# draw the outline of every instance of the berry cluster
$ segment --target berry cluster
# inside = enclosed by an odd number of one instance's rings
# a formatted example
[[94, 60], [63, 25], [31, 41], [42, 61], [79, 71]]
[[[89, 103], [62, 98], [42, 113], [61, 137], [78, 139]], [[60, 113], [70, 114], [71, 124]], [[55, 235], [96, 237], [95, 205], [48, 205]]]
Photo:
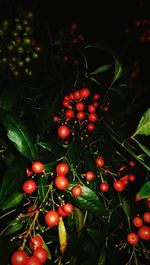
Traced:
[[41, 237], [37, 235], [34, 235], [29, 242], [29, 247], [31, 252], [32, 250], [32, 256], [29, 256], [25, 251], [25, 250], [20, 249], [14, 252], [11, 258], [11, 264], [14, 265], [40, 265], [44, 264], [44, 263], [48, 258], [48, 254], [47, 250], [43, 247], [43, 241]]
[[11, 23], [7, 20], [3, 21], [0, 27], [0, 64], [5, 65], [7, 65], [9, 69], [10, 69], [14, 76], [17, 76], [22, 73], [26, 74], [30, 76], [32, 75], [32, 67], [31, 62], [39, 58], [39, 55], [41, 51], [41, 47], [37, 46], [35, 41], [33, 38], [33, 27], [32, 22], [33, 14], [30, 12], [24, 14], [24, 17], [19, 17], [15, 18]]
[[[144, 212], [142, 217], [138, 216], [134, 217], [132, 221], [132, 222], [134, 226], [134, 227], [138, 228], [138, 231], [136, 232], [132, 232], [128, 233], [127, 237], [127, 241], [132, 245], [136, 245], [139, 241], [139, 238], [143, 240], [150, 240], [150, 226], [147, 225], [150, 224], [150, 212]], [[146, 224], [143, 223], [145, 222]]]

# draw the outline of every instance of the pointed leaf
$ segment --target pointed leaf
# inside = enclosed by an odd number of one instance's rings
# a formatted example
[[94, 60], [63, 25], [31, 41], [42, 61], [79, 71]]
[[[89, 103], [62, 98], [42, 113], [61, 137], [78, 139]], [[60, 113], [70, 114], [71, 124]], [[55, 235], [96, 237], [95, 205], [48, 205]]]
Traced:
[[113, 83], [121, 77], [122, 73], [122, 67], [119, 61], [116, 56], [113, 56], [115, 64], [115, 70], [113, 79], [112, 83]]
[[139, 146], [144, 152], [146, 154], [150, 157], [150, 150], [138, 141], [134, 138], [133, 139]]
[[14, 193], [3, 203], [1, 207], [3, 211], [4, 210], [9, 209], [14, 207], [15, 206], [16, 206], [23, 200], [24, 196], [24, 194], [19, 192], [16, 192]]
[[106, 255], [105, 248], [101, 248], [103, 249], [101, 250], [100, 255], [98, 261], [98, 265], [105, 265], [106, 263]]
[[108, 70], [109, 70], [112, 65], [111, 64], [108, 64], [104, 65], [98, 68], [89, 74], [90, 76], [99, 74], [100, 73], [104, 72]]
[[33, 140], [28, 130], [21, 120], [16, 116], [4, 110], [0, 110], [0, 120], [3, 124], [6, 129], [8, 138], [11, 140], [20, 153], [30, 160], [35, 160], [36, 158], [35, 146], [34, 145]]
[[141, 118], [136, 130], [134, 134], [133, 133], [133, 137], [136, 135], [140, 134], [141, 135], [146, 135], [146, 136], [150, 135], [150, 107], [143, 115]]
[[141, 188], [137, 194], [136, 193], [136, 197], [140, 199], [144, 199], [150, 197], [150, 181], [147, 181]]
[[61, 216], [59, 219], [58, 229], [59, 241], [59, 248], [62, 255], [65, 251], [67, 247], [68, 242], [66, 229], [64, 224], [63, 219]]

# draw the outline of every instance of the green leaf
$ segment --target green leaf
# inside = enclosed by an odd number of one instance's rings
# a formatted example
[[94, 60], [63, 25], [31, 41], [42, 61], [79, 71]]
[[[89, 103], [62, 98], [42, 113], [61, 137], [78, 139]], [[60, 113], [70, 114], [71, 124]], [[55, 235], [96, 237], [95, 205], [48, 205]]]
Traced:
[[114, 84], [114, 82], [120, 78], [122, 74], [122, 67], [117, 57], [115, 56], [113, 56], [115, 65], [115, 70], [113, 78], [112, 84]]
[[132, 137], [134, 137], [136, 135], [146, 135], [146, 136], [150, 135], [150, 107], [143, 115], [140, 120], [136, 130]]
[[26, 175], [25, 168], [26, 168], [26, 164], [24, 160], [25, 159], [19, 159], [14, 163], [13, 163], [11, 167], [10, 167], [6, 170], [4, 175], [3, 176], [1, 183], [0, 190], [0, 202], [1, 204], [10, 196], [15, 192], [18, 192], [19, 189], [21, 184], [25, 181], [25, 177], [22, 177]]
[[83, 214], [80, 209], [75, 207], [74, 210], [74, 220], [77, 233], [80, 235], [81, 230], [83, 229], [84, 223], [84, 218]]
[[50, 251], [48, 247], [44, 241], [41, 235], [40, 234], [36, 234], [42, 239], [43, 243], [42, 248], [43, 248], [47, 251], [48, 255], [48, 259], [51, 260], [52, 259]]
[[99, 74], [100, 73], [104, 72], [110, 69], [111, 66], [112, 68], [112, 65], [111, 64], [107, 64], [105, 65], [104, 65], [98, 68], [89, 74], [90, 76]]
[[130, 216], [130, 211], [131, 213], [130, 205], [129, 201], [123, 198], [122, 201], [122, 205], [125, 213], [129, 218]]
[[10, 223], [10, 224], [8, 228], [4, 233], [5, 237], [7, 234], [7, 236], [17, 232], [23, 227], [24, 223], [24, 222], [19, 221], [21, 220], [17, 221], [17, 219], [14, 223], [14, 221]]
[[133, 139], [144, 152], [146, 154], [150, 157], [150, 150], [138, 141], [134, 138]]
[[100, 200], [95, 192], [86, 186], [80, 184], [80, 185], [82, 189], [82, 194], [81, 196], [76, 198], [73, 196], [72, 195], [71, 191], [74, 186], [78, 184], [75, 182], [71, 182], [67, 190], [63, 192], [69, 197], [70, 201], [71, 201], [80, 208], [87, 210], [92, 213], [96, 215], [96, 216], [104, 221], [103, 218], [104, 213], [105, 215], [105, 208], [101, 200]]
[[3, 124], [7, 131], [7, 135], [9, 139], [10, 139], [21, 154], [32, 161], [36, 159], [36, 153], [35, 148], [32, 137], [31, 136], [28, 130], [21, 120], [16, 116], [4, 110], [0, 110], [0, 120]]
[[103, 249], [101, 250], [100, 255], [98, 261], [98, 265], [105, 265], [106, 263], [106, 255], [105, 248], [101, 248]]
[[2, 205], [2, 207], [1, 205], [2, 210], [6, 210], [18, 205], [23, 199], [24, 198], [24, 194], [19, 192], [16, 192], [12, 194]]
[[141, 198], [139, 199], [144, 199], [150, 197], [150, 181], [147, 181], [142, 187], [136, 195], [136, 197]]

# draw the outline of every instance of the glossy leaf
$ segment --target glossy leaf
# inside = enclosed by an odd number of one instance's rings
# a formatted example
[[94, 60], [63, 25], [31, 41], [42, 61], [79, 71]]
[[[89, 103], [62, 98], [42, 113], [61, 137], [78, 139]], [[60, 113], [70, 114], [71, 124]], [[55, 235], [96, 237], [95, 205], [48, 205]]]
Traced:
[[134, 138], [133, 139], [144, 152], [144, 153], [150, 157], [150, 150], [138, 141]]
[[103, 220], [103, 216], [105, 213], [105, 208], [101, 200], [100, 200], [95, 192], [86, 186], [80, 184], [80, 185], [82, 189], [82, 194], [81, 196], [76, 198], [73, 195], [72, 197], [71, 191], [74, 186], [74, 185], [78, 184], [75, 182], [71, 182], [67, 190], [65, 192], [66, 194], [72, 202], [80, 208], [80, 207], [84, 209], [89, 211], [94, 214], [98, 217]]
[[3, 209], [1, 210], [6, 210], [16, 206], [23, 200], [24, 196], [24, 194], [19, 192], [16, 192], [14, 193], [3, 203], [1, 207]]
[[115, 70], [113, 79], [112, 83], [113, 83], [121, 77], [122, 73], [122, 67], [117, 57], [115, 56], [113, 56], [115, 65]]
[[142, 199], [149, 198], [150, 196], [150, 181], [147, 181], [141, 188], [137, 194], [136, 193], [136, 197]]
[[110, 69], [112, 65], [111, 64], [107, 64], [105, 65], [104, 65], [98, 68], [89, 74], [90, 76], [100, 74], [98, 73], [102, 73]]
[[13, 234], [17, 232], [23, 227], [24, 223], [24, 221], [15, 219], [16, 220], [14, 220], [9, 224], [7, 228], [4, 232], [3, 235], [7, 236]]
[[146, 135], [146, 136], [150, 135], [150, 107], [143, 115], [140, 120], [136, 130], [134, 134], [133, 133], [133, 137], [136, 135]]
[[16, 116], [4, 110], [0, 110], [0, 120], [3, 124], [6, 129], [8, 138], [9, 138], [21, 154], [27, 158], [31, 160], [35, 160], [36, 158], [36, 153], [35, 148], [32, 137], [31, 137], [30, 133], [26, 127], [20, 119]]
[[62, 217], [60, 217], [59, 220], [58, 228], [59, 244], [59, 249], [62, 255], [64, 253], [67, 247], [68, 243], [67, 234], [64, 222]]

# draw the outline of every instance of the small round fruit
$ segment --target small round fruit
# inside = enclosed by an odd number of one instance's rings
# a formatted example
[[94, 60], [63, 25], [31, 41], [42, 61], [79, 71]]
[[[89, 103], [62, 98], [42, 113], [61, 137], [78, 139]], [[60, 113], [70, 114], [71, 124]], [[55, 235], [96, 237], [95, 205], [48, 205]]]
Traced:
[[36, 250], [35, 251], [34, 249], [33, 256], [37, 257], [42, 264], [46, 261], [48, 257], [48, 252], [44, 249], [45, 248], [40, 247], [36, 248]]
[[70, 135], [70, 131], [69, 127], [68, 127], [65, 125], [61, 125], [58, 129], [58, 135], [61, 139], [65, 139], [66, 138]]
[[103, 157], [97, 157], [96, 160], [96, 165], [101, 168], [104, 167], [105, 162], [104, 161]]
[[56, 167], [56, 171], [57, 175], [66, 175], [69, 171], [69, 167], [67, 163], [63, 162], [61, 163], [59, 163]]
[[77, 119], [79, 120], [83, 120], [85, 117], [85, 113], [81, 111], [80, 110], [77, 114]]
[[42, 247], [43, 243], [43, 240], [41, 239], [42, 238], [37, 235], [36, 235], [34, 236], [33, 236], [29, 242], [29, 246], [31, 250], [34, 250], [40, 247]]
[[59, 206], [57, 210], [58, 215], [62, 217], [66, 217], [68, 214], [63, 210], [62, 206]]
[[130, 232], [127, 236], [127, 240], [129, 244], [134, 245], [136, 245], [138, 242], [139, 241], [138, 236], [136, 233], [132, 232]]
[[68, 108], [72, 105], [70, 105], [70, 101], [68, 100], [64, 100], [63, 102], [63, 106], [67, 108]]
[[81, 196], [82, 192], [82, 189], [80, 185], [75, 185], [72, 189], [71, 191], [73, 196], [76, 197], [77, 197]]
[[136, 227], [141, 227], [143, 225], [143, 221], [141, 217], [137, 216], [133, 218], [133, 225]]
[[96, 122], [98, 118], [96, 113], [92, 112], [94, 113], [90, 113], [88, 118], [90, 122]]
[[100, 185], [100, 187], [99, 187], [102, 192], [107, 192], [109, 190], [109, 186], [108, 183], [104, 182], [103, 181]]
[[32, 164], [32, 171], [35, 173], [42, 173], [44, 170], [44, 166], [42, 162], [38, 161], [34, 162]]
[[81, 98], [80, 92], [81, 91], [77, 90], [73, 93], [74, 97], [75, 100], [80, 100]]
[[143, 215], [143, 219], [146, 223], [150, 223], [150, 212], [145, 212]]
[[80, 94], [81, 98], [87, 98], [90, 94], [90, 90], [87, 88], [83, 88], [80, 90]]
[[23, 250], [19, 250], [15, 251], [12, 255], [11, 260], [11, 264], [14, 265], [26, 265], [28, 258], [28, 257], [25, 251]]
[[115, 180], [117, 181], [114, 181], [113, 186], [116, 191], [121, 192], [124, 190], [124, 185], [123, 181], [119, 180]]
[[93, 99], [96, 100], [100, 99], [100, 94], [97, 93], [93, 95]]
[[47, 212], [45, 216], [45, 222], [48, 226], [53, 227], [53, 226], [57, 226], [59, 222], [59, 217], [58, 213], [54, 210], [51, 210]]
[[64, 213], [65, 211], [67, 214], [68, 215], [72, 213], [74, 209], [74, 208], [72, 204], [68, 202], [69, 203], [65, 203], [63, 206]]
[[57, 176], [55, 179], [55, 186], [60, 190], [64, 190], [68, 188], [69, 183], [68, 179], [64, 176]]
[[92, 123], [88, 123], [87, 128], [88, 131], [94, 131], [95, 129], [95, 125]]
[[130, 168], [131, 167], [135, 167], [135, 165], [136, 165], [134, 161], [129, 161]]
[[39, 259], [35, 256], [31, 256], [28, 260], [26, 264], [27, 265], [42, 265]]
[[87, 171], [85, 175], [85, 177], [87, 181], [92, 181], [95, 177], [95, 173], [94, 175], [93, 171]]
[[57, 123], [60, 119], [60, 118], [56, 116], [55, 115], [53, 119], [54, 123]]
[[30, 194], [34, 192], [36, 190], [37, 186], [34, 180], [28, 180], [24, 182], [23, 187], [22, 187], [24, 192], [28, 194]]
[[139, 228], [138, 235], [139, 237], [144, 240], [150, 240], [150, 227], [148, 226], [142, 226]]
[[91, 113], [94, 113], [96, 109], [97, 108], [93, 105], [89, 105], [88, 107], [88, 111]]
[[75, 105], [77, 111], [79, 111], [79, 112], [84, 110], [85, 106], [82, 102], [80, 102], [76, 103], [76, 107]]
[[69, 109], [65, 111], [65, 117], [68, 119], [74, 118], [75, 115], [73, 110]]
[[129, 174], [128, 177], [129, 181], [131, 182], [135, 181], [135, 177], [136, 178], [134, 174]]

